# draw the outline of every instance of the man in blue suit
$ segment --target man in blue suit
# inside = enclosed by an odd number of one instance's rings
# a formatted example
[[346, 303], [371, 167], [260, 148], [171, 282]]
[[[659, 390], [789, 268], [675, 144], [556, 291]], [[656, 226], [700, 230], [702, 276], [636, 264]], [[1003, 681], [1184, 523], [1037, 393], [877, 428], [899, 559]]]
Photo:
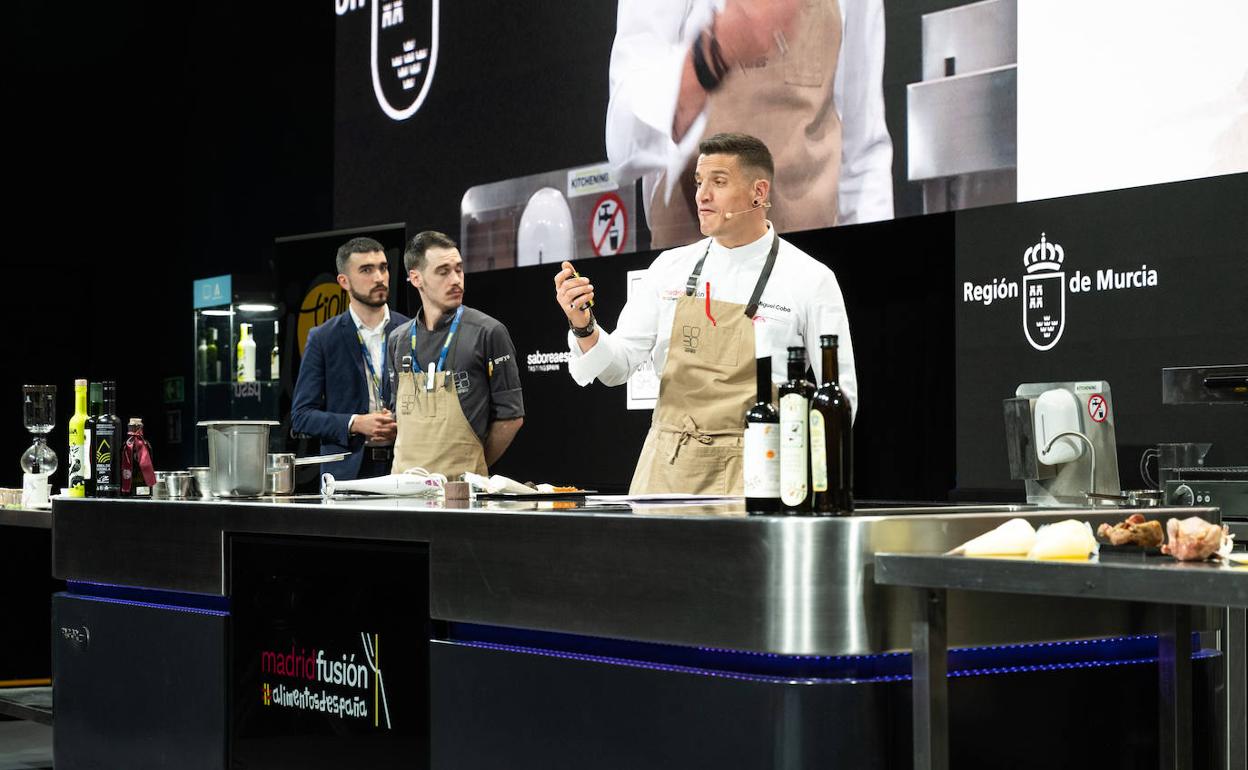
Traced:
[[350, 294], [349, 310], [310, 330], [292, 400], [292, 430], [320, 438], [322, 453], [350, 452], [350, 456], [339, 462], [322, 464], [322, 470], [340, 479], [370, 478], [390, 473], [397, 425], [389, 409], [390, 389], [384, 342], [390, 332], [410, 319], [400, 314], [391, 313], [387, 305], [389, 280], [387, 261], [382, 244], [370, 238], [353, 238], [337, 250], [337, 283]]

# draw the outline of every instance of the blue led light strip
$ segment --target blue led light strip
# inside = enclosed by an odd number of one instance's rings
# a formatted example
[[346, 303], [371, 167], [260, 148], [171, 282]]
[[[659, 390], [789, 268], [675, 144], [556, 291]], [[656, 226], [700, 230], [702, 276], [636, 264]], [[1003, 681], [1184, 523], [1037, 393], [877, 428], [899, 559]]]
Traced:
[[84, 581], [68, 581], [66, 595], [73, 598], [88, 599], [135, 606], [221, 616], [229, 615], [231, 606], [229, 597], [210, 594], [171, 591]]
[[[557, 633], [453, 623], [448, 625], [445, 642], [467, 647], [631, 667], [773, 683], [851, 683], [909, 681], [911, 663], [908, 651], [856, 656], [795, 656], [609, 639]], [[1153, 664], [1157, 658], [1157, 636], [1143, 635], [1090, 640], [1062, 641], [976, 647], [949, 650], [950, 678]], [[1199, 636], [1194, 636], [1195, 660], [1219, 655], [1215, 650], [1199, 650]]]

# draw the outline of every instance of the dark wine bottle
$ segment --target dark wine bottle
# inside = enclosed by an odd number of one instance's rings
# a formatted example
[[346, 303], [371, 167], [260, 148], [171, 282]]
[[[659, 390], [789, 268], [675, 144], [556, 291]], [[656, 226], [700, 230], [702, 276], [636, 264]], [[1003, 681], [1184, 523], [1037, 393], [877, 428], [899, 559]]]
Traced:
[[120, 495], [121, 469], [121, 452], [125, 439], [120, 419], [116, 413], [115, 382], [107, 381], [102, 384], [102, 405], [100, 413], [95, 419], [88, 456], [92, 467], [92, 478], [94, 482], [94, 497], [116, 497]]
[[744, 491], [747, 511], [751, 513], [774, 513], [780, 509], [780, 429], [779, 411], [772, 402], [771, 357], [765, 357], [756, 359], [757, 395], [756, 402], [745, 412], [744, 453]]
[[805, 378], [806, 366], [805, 350], [801, 347], [788, 347], [788, 379], [779, 387], [779, 404], [781, 439], [780, 472], [781, 511], [790, 514], [810, 514], [812, 507], [812, 494], [810, 484], [810, 454], [808, 444], [809, 414], [810, 399], [815, 386]]
[[810, 430], [813, 506], [816, 513], [828, 515], [847, 515], [853, 511], [852, 481], [853, 475], [852, 411], [849, 401], [839, 386], [838, 335], [822, 335], [820, 339], [822, 356], [822, 383], [811, 399]]

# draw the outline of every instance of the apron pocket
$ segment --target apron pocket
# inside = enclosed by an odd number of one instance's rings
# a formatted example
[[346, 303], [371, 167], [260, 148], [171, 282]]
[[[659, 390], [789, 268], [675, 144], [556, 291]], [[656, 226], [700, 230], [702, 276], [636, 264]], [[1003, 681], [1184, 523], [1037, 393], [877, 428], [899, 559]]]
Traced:
[[694, 354], [701, 360], [717, 365], [735, 368], [738, 364], [741, 332], [740, 328], [725, 329], [712, 326], [701, 328], [701, 338]]
[[663, 432], [655, 443], [655, 448], [646, 482], [647, 491], [662, 492], [684, 492], [694, 494], [740, 494], [742, 486], [741, 475], [742, 471], [740, 438], [719, 438], [722, 444], [706, 446], [692, 438], [677, 450], [674, 463], [671, 458], [680, 435]]

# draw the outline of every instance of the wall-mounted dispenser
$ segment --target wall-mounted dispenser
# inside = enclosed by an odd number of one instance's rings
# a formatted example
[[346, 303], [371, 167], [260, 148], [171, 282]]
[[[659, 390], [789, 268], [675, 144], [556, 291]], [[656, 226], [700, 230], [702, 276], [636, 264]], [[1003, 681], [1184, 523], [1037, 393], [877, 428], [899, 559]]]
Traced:
[[1003, 402], [1011, 478], [1025, 481], [1028, 503], [1041, 505], [1087, 505], [1088, 495], [1115, 496], [1120, 494], [1111, 392], [1108, 383], [1103, 381], [1024, 383], [1017, 388], [1016, 397]]

